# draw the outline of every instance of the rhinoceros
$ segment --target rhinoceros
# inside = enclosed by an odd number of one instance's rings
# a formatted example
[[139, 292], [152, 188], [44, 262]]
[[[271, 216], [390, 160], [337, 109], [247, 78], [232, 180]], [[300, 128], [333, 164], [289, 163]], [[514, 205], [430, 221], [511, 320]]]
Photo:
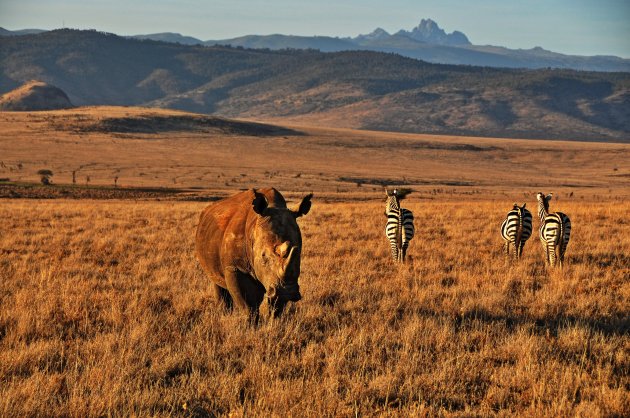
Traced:
[[233, 305], [239, 309], [248, 310], [254, 320], [258, 321], [261, 304], [266, 301], [270, 314], [276, 317], [280, 315], [289, 301], [298, 302], [301, 298], [298, 281], [302, 240], [297, 218], [308, 213], [311, 207], [312, 192], [303, 198], [297, 209], [293, 210], [287, 208], [285, 199], [275, 188], [247, 190], [212, 204], [205, 208], [201, 214], [196, 234], [196, 253], [202, 267], [210, 277], [216, 299], [230, 309]]

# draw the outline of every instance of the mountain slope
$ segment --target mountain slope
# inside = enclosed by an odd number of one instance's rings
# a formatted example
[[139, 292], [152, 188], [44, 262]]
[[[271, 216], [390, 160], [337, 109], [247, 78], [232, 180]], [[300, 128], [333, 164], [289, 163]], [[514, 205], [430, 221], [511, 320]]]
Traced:
[[283, 119], [319, 123], [323, 121], [339, 126], [398, 131], [506, 137], [555, 138], [626, 141], [630, 136], [630, 73], [590, 73], [565, 70], [514, 70], [431, 64], [393, 54], [362, 51], [328, 53], [298, 50], [270, 51], [237, 48], [190, 46], [144, 40], [135, 40], [92, 31], [59, 30], [31, 36], [0, 38], [0, 93], [13, 89], [26, 80], [37, 78], [61, 87], [76, 105], [106, 104], [158, 106], [225, 116], [264, 119]]

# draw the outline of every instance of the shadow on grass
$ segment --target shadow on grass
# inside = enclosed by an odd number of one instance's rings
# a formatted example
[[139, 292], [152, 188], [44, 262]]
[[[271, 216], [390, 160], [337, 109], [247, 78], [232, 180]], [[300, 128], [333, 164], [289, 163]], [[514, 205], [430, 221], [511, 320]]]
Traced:
[[[522, 315], [496, 315], [491, 313], [484, 309], [477, 308], [466, 312], [453, 318], [453, 325], [456, 331], [461, 331], [469, 329], [474, 326], [475, 321], [485, 324], [504, 325], [511, 333], [521, 327], [531, 325], [534, 333], [538, 335], [546, 335], [557, 336], [560, 329], [573, 327], [577, 326], [586, 328], [592, 333], [598, 333], [607, 336], [620, 336], [627, 335], [630, 331], [630, 317], [602, 318], [587, 318], [571, 315], [562, 315], [553, 316], [549, 315], [538, 317], [526, 314]], [[425, 311], [424, 314], [430, 316], [442, 316], [431, 311]]]

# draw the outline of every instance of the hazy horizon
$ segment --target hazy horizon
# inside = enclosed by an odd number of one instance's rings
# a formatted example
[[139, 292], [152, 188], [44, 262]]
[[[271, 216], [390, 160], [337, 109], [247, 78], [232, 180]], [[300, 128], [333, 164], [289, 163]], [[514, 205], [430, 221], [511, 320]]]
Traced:
[[614, 55], [630, 59], [630, 2], [623, 0], [602, 0], [598, 2], [583, 0], [537, 0], [519, 3], [496, 0], [482, 0], [473, 4], [460, 0], [433, 0], [427, 1], [393, 0], [386, 3], [376, 0], [336, 2], [324, 0], [316, 4], [299, 0], [278, 0], [267, 2], [260, 0], [218, 0], [210, 4], [197, 0], [184, 0], [176, 4], [162, 0], [128, 2], [113, 0], [105, 4], [95, 4], [81, 0], [1, 0], [0, 5], [0, 26], [8, 30], [31, 29], [51, 30], [63, 27], [81, 29], [94, 29], [124, 36], [166, 32], [173, 32], [205, 41], [231, 38], [246, 35], [285, 34], [283, 35], [349, 37], [368, 33], [379, 27], [393, 33], [401, 29], [409, 30], [418, 25], [421, 19], [432, 19], [449, 34], [456, 30], [465, 33], [473, 44], [502, 46], [514, 49], [528, 49], [538, 46], [551, 51], [575, 55]]

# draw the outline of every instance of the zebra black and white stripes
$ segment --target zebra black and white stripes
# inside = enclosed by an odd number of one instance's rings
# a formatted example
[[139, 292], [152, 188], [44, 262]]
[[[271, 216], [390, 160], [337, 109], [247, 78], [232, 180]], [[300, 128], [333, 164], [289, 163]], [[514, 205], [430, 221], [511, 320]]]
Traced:
[[525, 243], [530, 237], [532, 233], [532, 215], [530, 211], [525, 208], [526, 204], [519, 206], [515, 202], [512, 210], [508, 212], [506, 219], [503, 222], [501, 228], [501, 234], [504, 240], [504, 252], [507, 257], [511, 253], [516, 261], [521, 257]]
[[561, 267], [564, 261], [564, 257], [569, 240], [571, 231], [571, 223], [569, 217], [561, 212], [549, 213], [549, 202], [552, 197], [552, 193], [546, 196], [542, 193], [537, 193], [538, 207], [538, 213], [541, 221], [541, 225], [539, 231], [539, 235], [546, 257], [546, 262], [553, 267], [558, 263]]
[[410, 192], [395, 189], [392, 191], [386, 190], [387, 199], [385, 213], [387, 217], [387, 222], [385, 230], [388, 239], [390, 243], [392, 257], [395, 262], [404, 263], [407, 249], [410, 241], [414, 235], [413, 214], [410, 210], [400, 207], [400, 201]]

